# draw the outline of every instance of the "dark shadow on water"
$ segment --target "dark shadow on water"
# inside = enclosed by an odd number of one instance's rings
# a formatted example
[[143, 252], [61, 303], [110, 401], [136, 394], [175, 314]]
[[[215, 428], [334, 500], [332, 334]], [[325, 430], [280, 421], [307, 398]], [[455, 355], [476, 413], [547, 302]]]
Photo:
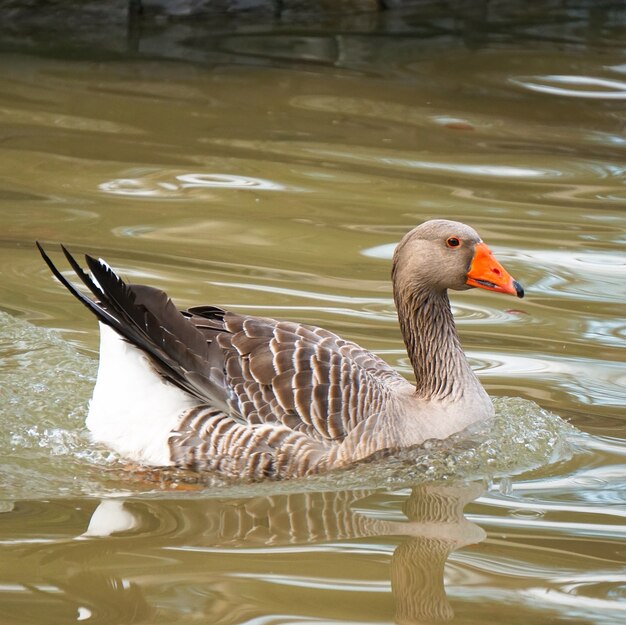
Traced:
[[398, 57], [417, 60], [425, 49], [445, 51], [452, 46], [471, 50], [523, 40], [534, 46], [554, 45], [579, 49], [589, 46], [604, 47], [620, 44], [626, 11], [625, 4], [609, 0], [584, 0], [569, 2], [551, 0], [523, 3], [512, 0], [495, 3], [476, 1], [377, 2], [370, 0], [343, 2], [278, 2], [271, 0], [252, 2], [184, 2], [117, 0], [112, 2], [17, 3], [0, 1], [0, 52], [25, 52], [66, 59], [97, 60], [128, 58], [183, 60], [201, 63], [269, 66], [322, 65], [359, 70], [365, 63], [383, 66]]

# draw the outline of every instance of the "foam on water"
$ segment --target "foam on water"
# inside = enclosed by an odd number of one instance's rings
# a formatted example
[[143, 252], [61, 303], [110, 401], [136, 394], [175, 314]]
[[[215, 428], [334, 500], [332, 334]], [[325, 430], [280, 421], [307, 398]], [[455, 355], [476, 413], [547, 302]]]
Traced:
[[111, 454], [92, 449], [85, 433], [84, 422], [87, 402], [95, 379], [97, 361], [82, 354], [55, 332], [40, 328], [0, 311], [0, 487], [0, 497], [9, 498], [54, 496], [79, 491], [84, 492], [95, 484], [89, 478], [88, 465], [104, 463]]
[[327, 475], [281, 483], [241, 484], [179, 471], [154, 471], [147, 475], [128, 472], [114, 454], [91, 443], [85, 429], [84, 420], [96, 373], [96, 359], [82, 354], [57, 334], [0, 312], [0, 369], [2, 373], [0, 429], [0, 499], [44, 498], [77, 494], [113, 494], [123, 489], [138, 494], [169, 492], [183, 484], [194, 484], [193, 492], [234, 496], [271, 492], [396, 487], [427, 481], [467, 480], [511, 475], [571, 457], [581, 433], [559, 417], [544, 410], [533, 402], [519, 398], [496, 398], [496, 418], [469, 431], [456, 435], [445, 441], [432, 441], [419, 448], [408, 450]]

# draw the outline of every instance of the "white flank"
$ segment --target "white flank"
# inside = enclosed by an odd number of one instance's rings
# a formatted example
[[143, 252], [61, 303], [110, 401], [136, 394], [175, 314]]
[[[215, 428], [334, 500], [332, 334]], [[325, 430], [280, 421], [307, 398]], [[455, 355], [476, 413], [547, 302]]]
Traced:
[[153, 369], [147, 357], [138, 349], [125, 341], [109, 327], [100, 322], [100, 357], [97, 379], [90, 405], [86, 424], [95, 441], [104, 443], [122, 456], [148, 465], [161, 466], [171, 465], [168, 441], [171, 431], [175, 429], [184, 411], [198, 404], [197, 399], [163, 380]]

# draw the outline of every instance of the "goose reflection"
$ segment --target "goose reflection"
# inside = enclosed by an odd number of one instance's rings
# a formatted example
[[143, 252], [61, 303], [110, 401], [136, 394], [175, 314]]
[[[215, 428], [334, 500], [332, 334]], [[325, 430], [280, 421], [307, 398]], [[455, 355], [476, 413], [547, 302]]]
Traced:
[[452, 619], [454, 614], [446, 596], [444, 581], [444, 567], [449, 554], [464, 546], [482, 541], [486, 536], [484, 530], [463, 515], [464, 506], [482, 494], [482, 487], [476, 484], [461, 486], [440, 486], [424, 485], [413, 488], [403, 508], [409, 523], [391, 523], [388, 529], [399, 535], [408, 537], [395, 549], [391, 562], [391, 582], [395, 608], [395, 622], [401, 625], [409, 625], [425, 623], [443, 623]]
[[[406, 520], [377, 519], [367, 501], [378, 491], [359, 490], [287, 494], [232, 500], [180, 500], [179, 505], [163, 507], [163, 502], [113, 499], [103, 500], [94, 512], [83, 538], [125, 535], [167, 545], [167, 550], [216, 553], [222, 550], [231, 554], [233, 550], [316, 544], [363, 538], [397, 536], [404, 537], [392, 554], [390, 570], [395, 622], [401, 625], [445, 623], [455, 616], [445, 594], [444, 569], [449, 554], [462, 547], [485, 539], [485, 531], [462, 515], [464, 507], [483, 492], [480, 484], [443, 485], [423, 484], [412, 487], [402, 509]], [[212, 616], [242, 603], [235, 589], [221, 583], [222, 602], [227, 599], [222, 609], [215, 605], [208, 609]], [[179, 581], [184, 584], [212, 583], [216, 581], [208, 574], [205, 580], [183, 576]], [[250, 578], [262, 578], [264, 574], [252, 572]], [[248, 573], [239, 573], [237, 577], [247, 577]]]

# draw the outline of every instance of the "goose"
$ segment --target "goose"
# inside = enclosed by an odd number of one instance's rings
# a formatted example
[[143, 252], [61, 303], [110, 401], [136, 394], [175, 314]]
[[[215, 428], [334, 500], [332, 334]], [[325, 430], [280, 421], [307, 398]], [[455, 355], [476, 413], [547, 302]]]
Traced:
[[125, 283], [105, 261], [85, 255], [89, 274], [62, 245], [68, 264], [96, 299], [84, 295], [61, 273], [38, 242], [37, 247], [54, 276], [98, 318], [100, 329], [99, 369], [86, 421], [93, 440], [107, 446], [124, 458], [151, 467], [171, 467], [219, 473], [223, 476], [251, 480], [301, 477], [327, 471], [436, 439], [446, 438], [494, 415], [493, 404], [467, 361], [456, 330], [447, 291], [476, 288], [523, 297], [523, 289], [500, 264], [474, 229], [460, 222], [438, 219], [424, 222], [407, 233], [395, 248], [391, 271], [393, 295], [403, 339], [415, 374], [415, 386], [375, 354], [325, 329], [299, 323], [241, 314], [208, 304], [179, 311], [164, 292], [153, 287]]

